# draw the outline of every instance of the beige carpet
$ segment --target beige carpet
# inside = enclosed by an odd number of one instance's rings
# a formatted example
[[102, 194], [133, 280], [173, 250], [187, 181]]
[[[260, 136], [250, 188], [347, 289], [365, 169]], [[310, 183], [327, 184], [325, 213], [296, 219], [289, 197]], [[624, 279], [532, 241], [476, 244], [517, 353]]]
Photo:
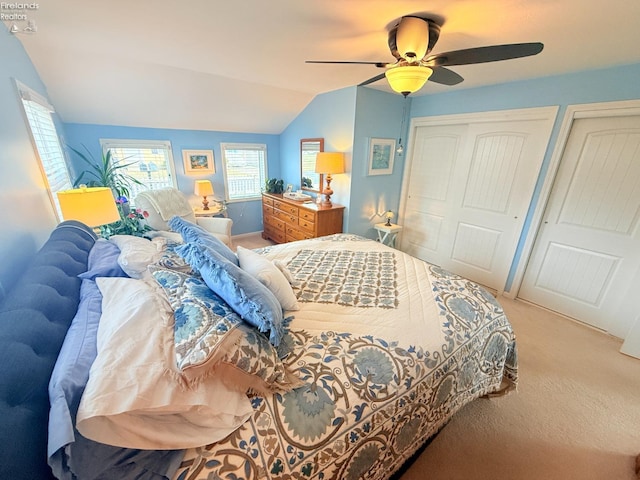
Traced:
[[635, 480], [635, 458], [640, 452], [640, 360], [618, 353], [622, 341], [523, 302], [500, 298], [517, 334], [519, 353], [520, 377], [518, 391], [505, 397], [478, 400], [459, 411], [401, 478], [405, 480], [429, 479], [466, 480], [531, 479], [540, 480], [598, 479]]

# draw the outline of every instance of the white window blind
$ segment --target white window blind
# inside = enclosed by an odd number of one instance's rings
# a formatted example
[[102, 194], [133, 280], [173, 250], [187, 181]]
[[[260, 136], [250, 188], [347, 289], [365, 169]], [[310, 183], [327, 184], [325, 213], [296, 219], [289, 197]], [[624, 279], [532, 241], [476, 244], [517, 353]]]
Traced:
[[226, 200], [230, 202], [256, 199], [261, 197], [262, 189], [265, 183], [267, 169], [266, 144], [237, 144], [221, 143], [226, 195]]
[[37, 154], [50, 197], [58, 218], [62, 218], [57, 196], [58, 191], [70, 189], [72, 187], [63, 152], [55, 125], [52, 118], [53, 108], [43, 97], [19, 82], [16, 82], [30, 130], [33, 142], [37, 151]]
[[129, 200], [133, 202], [138, 193], [147, 190], [153, 190], [168, 187], [176, 187], [173, 171], [173, 161], [171, 144], [167, 141], [133, 140], [101, 139], [100, 142], [104, 153], [110, 150], [114, 163], [128, 165], [120, 171], [138, 180], [143, 185], [129, 184]]

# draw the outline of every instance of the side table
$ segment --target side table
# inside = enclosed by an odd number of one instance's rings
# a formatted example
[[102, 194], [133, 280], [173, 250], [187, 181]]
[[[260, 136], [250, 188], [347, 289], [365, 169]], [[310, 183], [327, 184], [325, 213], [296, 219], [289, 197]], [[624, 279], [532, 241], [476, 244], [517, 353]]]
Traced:
[[388, 225], [385, 223], [379, 223], [374, 225], [374, 227], [377, 231], [378, 235], [378, 241], [383, 244], [391, 247], [395, 248], [397, 234], [401, 231], [403, 227], [399, 225], [395, 224]]
[[194, 208], [194, 215], [197, 217], [209, 217], [222, 216], [227, 217], [227, 209], [225, 205], [214, 205], [208, 210], [204, 210], [200, 207], [201, 208]]

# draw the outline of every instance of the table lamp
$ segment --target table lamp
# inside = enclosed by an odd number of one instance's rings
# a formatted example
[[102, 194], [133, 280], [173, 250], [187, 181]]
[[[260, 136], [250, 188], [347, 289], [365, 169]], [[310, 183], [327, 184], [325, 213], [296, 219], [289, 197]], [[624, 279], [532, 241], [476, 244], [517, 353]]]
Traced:
[[211, 181], [207, 180], [197, 180], [195, 183], [195, 194], [203, 197], [202, 206], [203, 204], [203, 210], [209, 210], [208, 204], [209, 203], [206, 197], [214, 194], [214, 190]]
[[106, 187], [81, 187], [77, 189], [66, 190], [57, 192], [57, 196], [62, 214], [64, 220], [77, 220], [93, 228], [112, 223], [120, 220], [120, 215], [116, 205], [112, 190]]
[[385, 212], [384, 216], [386, 217], [386, 221], [385, 226], [391, 226], [391, 221], [394, 216], [394, 213], [390, 210], [389, 210]]
[[326, 187], [322, 193], [324, 194], [325, 198], [323, 202], [321, 203], [322, 207], [332, 207], [332, 203], [330, 198], [334, 191], [329, 187], [332, 179], [331, 174], [343, 173], [345, 168], [344, 165], [344, 154], [340, 152], [318, 152], [316, 158], [315, 173], [326, 174]]

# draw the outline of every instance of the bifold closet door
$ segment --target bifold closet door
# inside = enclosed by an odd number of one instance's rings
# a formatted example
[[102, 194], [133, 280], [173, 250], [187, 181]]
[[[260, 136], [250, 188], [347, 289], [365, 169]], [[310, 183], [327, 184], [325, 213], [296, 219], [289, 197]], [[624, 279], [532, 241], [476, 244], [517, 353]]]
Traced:
[[554, 113], [548, 119], [495, 121], [414, 127], [411, 159], [405, 171], [403, 229], [400, 248], [410, 254], [478, 282], [497, 291], [503, 291], [549, 139]]
[[640, 116], [592, 118], [577, 119], [573, 123], [535, 245], [518, 296], [608, 331], [616, 321], [616, 313], [623, 302], [636, 301], [640, 292], [630, 290], [630, 285], [640, 268]]

